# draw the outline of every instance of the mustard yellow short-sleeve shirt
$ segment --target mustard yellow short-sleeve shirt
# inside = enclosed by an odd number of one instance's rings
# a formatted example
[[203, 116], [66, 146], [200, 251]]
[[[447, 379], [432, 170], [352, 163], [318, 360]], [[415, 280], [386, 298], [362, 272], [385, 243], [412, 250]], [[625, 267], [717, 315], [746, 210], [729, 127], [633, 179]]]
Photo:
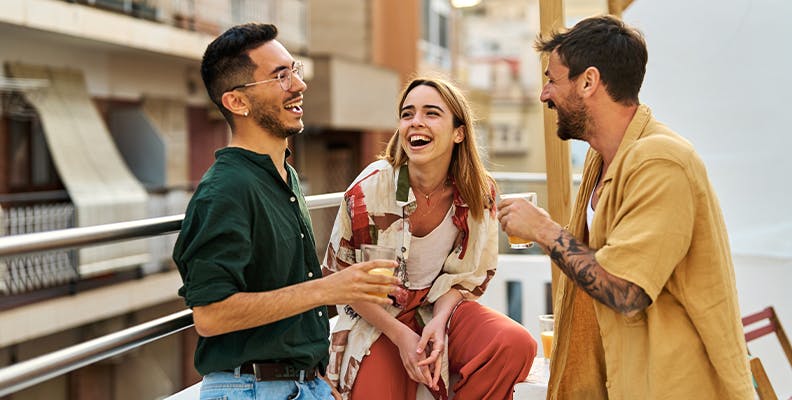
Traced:
[[[593, 304], [605, 357], [606, 382], [602, 382], [610, 399], [754, 399], [738, 305], [734, 275], [727, 235], [718, 201], [707, 177], [705, 167], [690, 143], [654, 119], [648, 107], [642, 105], [638, 109], [603, 180], [603, 187], [589, 234], [589, 246], [596, 250], [596, 260], [607, 272], [639, 285], [652, 300], [652, 304], [639, 314], [628, 318], [597, 301]], [[602, 161], [596, 152], [590, 150], [572, 222], [585, 227], [585, 213]], [[564, 277], [557, 301], [560, 327], [574, 323], [570, 297], [574, 296], [574, 283]], [[565, 360], [575, 358], [563, 353], [570, 348], [559, 343], [552, 359], [560, 361], [553, 368], [554, 373], [563, 374]], [[554, 398], [552, 384], [561, 377], [552, 377], [550, 398]], [[563, 382], [574, 384], [574, 376]]]

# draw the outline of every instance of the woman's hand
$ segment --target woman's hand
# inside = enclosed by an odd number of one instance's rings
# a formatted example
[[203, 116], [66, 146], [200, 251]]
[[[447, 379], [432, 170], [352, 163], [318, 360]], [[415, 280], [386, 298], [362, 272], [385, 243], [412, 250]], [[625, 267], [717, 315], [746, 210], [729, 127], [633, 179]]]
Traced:
[[443, 295], [434, 303], [432, 319], [427, 323], [422, 332], [421, 338], [417, 345], [416, 352], [425, 357], [418, 364], [419, 367], [433, 370], [431, 377], [431, 383], [426, 385], [434, 390], [439, 390], [438, 383], [441, 377], [443, 352], [445, 351], [446, 327], [453, 311], [456, 305], [460, 304], [463, 298], [462, 294], [457, 289], [451, 289]]
[[403, 365], [409, 376], [412, 380], [430, 387], [434, 388], [431, 371], [427, 365], [423, 364], [427, 359], [423, 351], [415, 351], [419, 347], [422, 340], [420, 336], [411, 330], [405, 325], [403, 325], [404, 329], [400, 330], [393, 341], [398, 348]]
[[422, 338], [418, 334], [414, 332], [406, 325], [391, 315], [382, 307], [369, 301], [350, 304], [355, 311], [364, 319], [379, 330], [398, 348], [403, 366], [409, 377], [413, 380], [431, 387], [432, 383], [432, 377], [429, 367], [418, 364], [426, 359], [425, 353], [416, 351]]
[[445, 347], [445, 326], [448, 319], [442, 318], [433, 318], [424, 328], [416, 351], [420, 354], [428, 354], [430, 355], [417, 364], [422, 367], [425, 366], [429, 368], [432, 373], [431, 385], [426, 385], [435, 390], [439, 390], [438, 382], [441, 375], [442, 361], [442, 357]]

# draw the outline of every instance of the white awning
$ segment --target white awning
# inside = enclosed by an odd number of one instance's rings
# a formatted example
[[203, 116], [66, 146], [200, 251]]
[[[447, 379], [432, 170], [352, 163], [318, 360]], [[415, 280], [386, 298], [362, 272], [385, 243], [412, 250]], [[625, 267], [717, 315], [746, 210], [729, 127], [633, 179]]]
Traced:
[[[84, 78], [81, 71], [48, 67], [17, 64], [8, 64], [8, 72], [16, 78], [49, 80], [49, 86], [22, 90], [27, 100], [38, 112], [53, 161], [76, 209], [76, 226], [86, 226], [146, 218], [147, 194], [143, 187], [128, 169], [87, 91]], [[86, 275], [146, 262], [148, 258], [145, 242], [141, 240], [80, 249], [80, 273]]]
[[718, 194], [728, 230], [733, 255], [769, 257], [792, 262], [792, 212], [788, 209], [792, 190], [787, 182], [792, 168], [792, 136], [789, 132], [789, 102], [786, 97], [792, 87], [792, 80], [786, 72], [792, 68], [792, 56], [789, 51], [784, 51], [792, 34], [792, 27], [787, 22], [792, 6], [788, 1], [762, 0], [738, 0], [724, 7], [717, 1], [668, 0], [662, 1], [635, 2], [625, 13], [624, 20], [634, 24], [646, 34], [650, 54], [645, 83], [640, 94], [641, 100], [650, 106], [657, 118], [690, 140], [696, 147], [707, 166], [712, 183]]

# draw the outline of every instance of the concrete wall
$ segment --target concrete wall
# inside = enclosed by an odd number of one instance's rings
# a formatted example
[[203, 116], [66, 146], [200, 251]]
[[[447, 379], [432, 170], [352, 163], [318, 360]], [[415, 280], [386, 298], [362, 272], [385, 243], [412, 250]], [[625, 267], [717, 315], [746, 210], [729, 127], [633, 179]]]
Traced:
[[311, 28], [308, 46], [311, 53], [318, 54], [331, 54], [363, 62], [370, 62], [371, 46], [371, 39], [369, 6], [370, 0], [336, 0], [332, 1], [320, 0], [308, 0], [309, 12], [309, 24]]
[[113, 12], [57, 0], [27, 0], [25, 1], [5, 1], [0, 4], [0, 21], [41, 31], [48, 31], [59, 35], [111, 44], [194, 60], [200, 59], [204, 49], [211, 39], [209, 35], [196, 33], [170, 27], [164, 24], [133, 18]]
[[304, 100], [306, 113], [303, 119], [306, 125], [334, 129], [357, 130], [389, 130], [395, 128], [396, 118], [395, 105], [400, 87], [398, 75], [392, 70], [339, 57], [316, 56], [314, 60], [314, 77], [311, 81]]
[[207, 102], [201, 83], [197, 75], [198, 61], [190, 62], [171, 57], [138, 51], [118, 49], [108, 46], [45, 33], [25, 30], [21, 28], [0, 27], [0, 62], [22, 62], [29, 64], [63, 67], [81, 70], [85, 75], [88, 92], [94, 97], [125, 99], [139, 99], [145, 96], [183, 99], [188, 102], [201, 103]]
[[189, 184], [189, 164], [187, 125], [187, 111], [185, 101], [177, 99], [168, 99], [147, 97], [143, 103], [143, 111], [150, 121], [156, 128], [165, 147], [166, 159], [165, 179], [168, 186]]

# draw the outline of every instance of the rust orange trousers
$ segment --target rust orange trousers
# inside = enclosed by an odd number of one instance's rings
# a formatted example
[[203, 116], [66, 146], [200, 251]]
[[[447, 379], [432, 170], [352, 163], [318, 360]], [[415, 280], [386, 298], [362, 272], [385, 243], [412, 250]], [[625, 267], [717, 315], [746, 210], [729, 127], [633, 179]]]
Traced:
[[[448, 352], [450, 375], [457, 374], [459, 378], [453, 386], [454, 400], [495, 400], [512, 399], [514, 385], [526, 378], [537, 351], [537, 343], [525, 328], [502, 314], [472, 301], [465, 301], [459, 305], [452, 315], [448, 336]], [[370, 348], [370, 354], [363, 359], [350, 396], [350, 400], [414, 400], [418, 384], [409, 377], [403, 366], [398, 349], [384, 334]], [[402, 311], [397, 318], [418, 334], [422, 331], [416, 319], [417, 308], [423, 301], [429, 289], [413, 291]], [[448, 393], [441, 380], [440, 391], [432, 393], [436, 399], [448, 399]]]

